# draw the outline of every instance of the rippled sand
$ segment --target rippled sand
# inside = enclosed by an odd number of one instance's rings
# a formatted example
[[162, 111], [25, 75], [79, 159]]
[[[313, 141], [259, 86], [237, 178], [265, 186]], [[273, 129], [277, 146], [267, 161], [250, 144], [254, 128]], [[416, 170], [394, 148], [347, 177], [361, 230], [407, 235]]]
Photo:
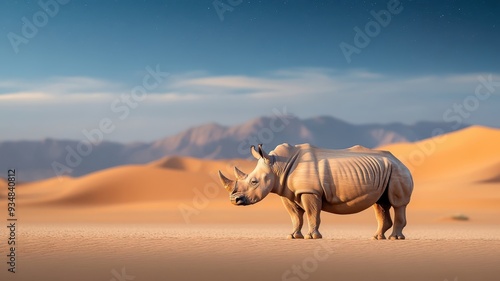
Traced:
[[134, 225], [36, 224], [20, 225], [18, 236], [18, 253], [17, 274], [7, 273], [6, 264], [2, 262], [1, 280], [168, 280], [411, 280], [461, 280], [500, 280], [500, 225], [473, 225], [469, 222], [429, 225], [413, 225], [406, 232], [408, 239], [404, 241], [373, 241], [368, 238], [375, 229], [360, 225], [331, 225], [322, 227], [323, 240], [285, 240], [289, 225], [188, 225], [166, 224]]

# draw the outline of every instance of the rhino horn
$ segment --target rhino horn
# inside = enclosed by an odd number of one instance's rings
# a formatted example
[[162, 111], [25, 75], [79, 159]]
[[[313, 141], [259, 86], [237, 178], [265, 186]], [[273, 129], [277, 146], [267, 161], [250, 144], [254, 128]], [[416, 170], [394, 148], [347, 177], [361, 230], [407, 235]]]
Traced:
[[256, 150], [254, 145], [252, 145], [250, 151], [251, 149], [251, 153], [257, 160], [261, 158], [263, 156]]
[[234, 169], [234, 173], [236, 178], [239, 180], [245, 179], [248, 175], [240, 170], [235, 166]]
[[221, 171], [219, 169], [219, 177], [222, 183], [226, 190], [228, 190], [230, 193], [233, 190], [234, 186], [234, 181], [229, 179], [223, 175]]
[[273, 161], [272, 160], [271, 156], [264, 151], [262, 147], [262, 144], [259, 144], [258, 146], [259, 150], [259, 154], [269, 163]]

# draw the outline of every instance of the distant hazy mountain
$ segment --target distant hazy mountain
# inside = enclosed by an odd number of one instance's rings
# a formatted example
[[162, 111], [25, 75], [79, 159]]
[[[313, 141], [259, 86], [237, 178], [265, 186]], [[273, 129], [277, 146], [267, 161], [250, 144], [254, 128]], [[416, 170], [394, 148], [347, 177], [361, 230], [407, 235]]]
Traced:
[[59, 174], [67, 174], [71, 176], [78, 176], [113, 166], [138, 163], [146, 163], [168, 155], [178, 155], [202, 158], [248, 158], [250, 145], [261, 143], [270, 151], [278, 144], [286, 142], [292, 144], [307, 143], [326, 148], [345, 148], [356, 144], [372, 147], [398, 142], [411, 142], [431, 137], [436, 132], [447, 133], [455, 130], [447, 122], [420, 122], [413, 125], [405, 125], [400, 123], [355, 125], [332, 117], [324, 116], [307, 119], [299, 119], [292, 116], [281, 116], [279, 117], [261, 117], [236, 126], [227, 127], [212, 123], [192, 128], [173, 136], [150, 143], [125, 144], [109, 142], [104, 142], [91, 147], [91, 151], [80, 141], [46, 139], [42, 141], [12, 141], [0, 142], [0, 171], [15, 168], [19, 179], [23, 181], [30, 181], [53, 177]]

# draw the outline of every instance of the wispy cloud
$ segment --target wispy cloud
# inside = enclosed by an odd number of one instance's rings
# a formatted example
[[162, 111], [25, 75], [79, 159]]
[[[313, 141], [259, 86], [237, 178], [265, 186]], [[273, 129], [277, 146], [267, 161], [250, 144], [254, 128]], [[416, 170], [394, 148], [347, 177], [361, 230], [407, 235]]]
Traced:
[[[323, 95], [344, 96], [362, 96], [366, 95], [384, 97], [388, 95], [397, 95], [400, 100], [412, 94], [437, 97], [449, 94], [462, 94], [467, 88], [473, 91], [480, 75], [490, 75], [485, 73], [480, 73], [433, 76], [388, 77], [384, 75], [367, 71], [359, 70], [342, 73], [333, 70], [323, 69], [306, 69], [279, 70], [263, 76], [223, 76], [209, 75], [202, 72], [189, 75], [173, 76], [165, 85], [163, 89], [153, 94], [156, 98], [171, 101], [177, 97], [181, 100], [193, 100], [219, 96], [238, 95], [256, 98], [292, 98], [306, 95], [312, 99]], [[127, 85], [88, 77], [54, 77], [41, 82], [24, 81], [20, 80], [0, 81], [0, 98], [5, 101], [12, 100], [22, 100], [29, 102], [37, 99], [64, 98], [68, 101], [74, 100], [78, 101], [86, 96], [88, 100], [102, 101], [103, 98], [115, 96], [127, 92]], [[500, 74], [494, 74], [492, 79], [500, 82]]]
[[[171, 75], [162, 87], [149, 94], [127, 123], [122, 124], [122, 134], [117, 133], [116, 139], [134, 139], [138, 134], [147, 140], [174, 133], [197, 124], [214, 121], [225, 124], [240, 122], [261, 115], [269, 115], [273, 108], [287, 106], [289, 113], [304, 117], [322, 115], [332, 115], [355, 123], [370, 122], [392, 122], [399, 121], [409, 123], [422, 120], [442, 120], [443, 112], [454, 105], [462, 103], [467, 96], [473, 95], [479, 82], [478, 77], [491, 75], [484, 73], [415, 76], [390, 76], [363, 70], [344, 72], [331, 69], [304, 68], [278, 70], [258, 76], [234, 75], [212, 75], [202, 72]], [[19, 127], [28, 128], [43, 122], [44, 114], [50, 111], [53, 116], [51, 122], [63, 122], [66, 128], [75, 128], [75, 135], [94, 118], [102, 117], [109, 113], [110, 101], [130, 93], [131, 87], [121, 83], [88, 77], [54, 77], [41, 81], [5, 80], [0, 82], [0, 110], [26, 116]], [[473, 123], [493, 125], [500, 120], [500, 88], [466, 121]], [[65, 133], [48, 127], [45, 135], [36, 137], [59, 137]], [[493, 81], [500, 81], [500, 74], [491, 74]], [[30, 117], [38, 122], [29, 122]], [[29, 130], [22, 135], [27, 137]]]
[[0, 81], [0, 99], [4, 101], [23, 101], [27, 103], [31, 102], [48, 101], [59, 102], [63, 101], [68, 102], [77, 102], [83, 100], [101, 101], [105, 98], [113, 95], [124, 89], [124, 85], [108, 81], [87, 77], [52, 77], [43, 81], [21, 80], [8, 80]]
[[30, 102], [44, 100], [48, 100], [53, 98], [54, 97], [43, 92], [37, 92], [33, 91], [29, 92], [24, 92], [20, 91], [22, 92], [11, 93], [1, 94], [0, 97], [0, 101], [19, 101]]

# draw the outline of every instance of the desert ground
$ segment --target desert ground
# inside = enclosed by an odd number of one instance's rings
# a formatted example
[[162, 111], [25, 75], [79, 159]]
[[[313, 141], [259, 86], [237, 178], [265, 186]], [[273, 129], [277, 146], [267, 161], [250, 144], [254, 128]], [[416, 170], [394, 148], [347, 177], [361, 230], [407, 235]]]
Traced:
[[[183, 157], [167, 157], [149, 164], [115, 167], [77, 178], [54, 178], [35, 182], [18, 184], [17, 193], [16, 274], [7, 272], [8, 234], [4, 226], [0, 239], [0, 252], [3, 257], [0, 267], [0, 280], [335, 280], [500, 280], [500, 145], [500, 130], [481, 127], [470, 128], [416, 143], [402, 143], [379, 148], [391, 151], [409, 167], [415, 179], [415, 188], [408, 210], [408, 225], [405, 230], [406, 241], [374, 241], [370, 239], [376, 228], [373, 210], [369, 209], [358, 214], [345, 216], [323, 213], [321, 229], [323, 240], [285, 240], [291, 228], [290, 220], [278, 197], [272, 194], [255, 206], [237, 207], [230, 204], [226, 191], [221, 187], [216, 174], [219, 169], [230, 176], [234, 164], [244, 171], [251, 171], [256, 162], [241, 159], [223, 160], [205, 160]], [[0, 218], [7, 224], [6, 182], [1, 181]]]

